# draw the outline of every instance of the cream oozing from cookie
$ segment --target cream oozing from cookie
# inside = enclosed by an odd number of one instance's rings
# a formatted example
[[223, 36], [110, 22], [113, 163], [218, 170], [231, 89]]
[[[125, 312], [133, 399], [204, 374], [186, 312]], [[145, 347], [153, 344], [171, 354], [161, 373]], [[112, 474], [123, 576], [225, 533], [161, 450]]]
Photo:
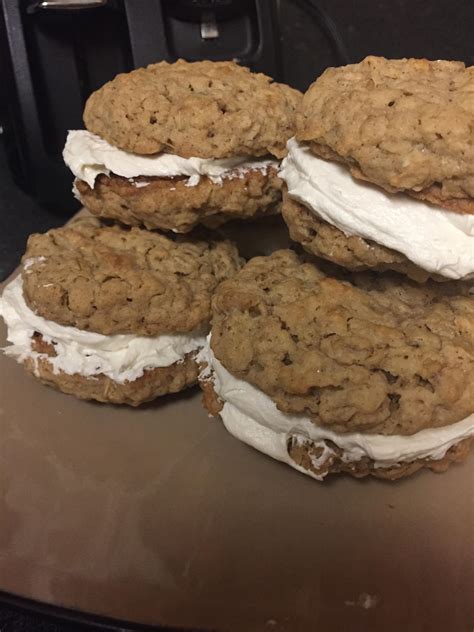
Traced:
[[[5, 289], [0, 299], [0, 313], [8, 327], [7, 340], [12, 345], [3, 349], [6, 355], [13, 357], [20, 363], [29, 357], [36, 362], [41, 358], [46, 358], [56, 374], [60, 371], [70, 375], [81, 375], [89, 378], [102, 373], [118, 383], [135, 380], [143, 375], [146, 370], [170, 366], [183, 361], [186, 355], [200, 350], [205, 342], [205, 337], [200, 333], [196, 332], [188, 334], [168, 335], [149, 337], [130, 335], [105, 335], [59, 324], [36, 315], [26, 304], [23, 295], [21, 276], [17, 276]], [[32, 338], [36, 332], [40, 333], [44, 341], [53, 345], [56, 356], [50, 356], [31, 350]]]
[[286, 182], [290, 197], [300, 202], [324, 220], [335, 226], [348, 236], [355, 235], [375, 242], [402, 253], [411, 261], [427, 271], [452, 279], [466, 279], [474, 277], [474, 216], [450, 211], [411, 198], [403, 194], [390, 194], [370, 184], [353, 179], [345, 166], [318, 158], [306, 147], [292, 138], [288, 143], [288, 156], [284, 159], [279, 175]]
[[[201, 373], [200, 380], [211, 380], [216, 393], [224, 404], [220, 414], [226, 429], [237, 438], [264, 453], [320, 480], [327, 474], [327, 460], [335, 455], [332, 443], [342, 450], [342, 460], [347, 463], [359, 461], [365, 457], [373, 460], [376, 468], [386, 468], [423, 458], [438, 460], [444, 457], [448, 449], [462, 440], [474, 435], [474, 414], [459, 422], [440, 428], [422, 430], [410, 436], [357, 433], [337, 433], [317, 425], [307, 417], [287, 414], [280, 411], [271, 398], [258, 388], [231, 375], [214, 355], [211, 349], [209, 335], [206, 346], [197, 355], [198, 362], [207, 365]], [[302, 444], [310, 441], [322, 450], [320, 456], [313, 459], [313, 467], [317, 470], [321, 469], [321, 475], [312, 473], [295, 463], [288, 453], [289, 440]]]
[[[272, 159], [253, 159], [249, 157], [236, 157], [224, 159], [185, 158], [169, 153], [163, 153], [147, 156], [135, 154], [121, 150], [111, 145], [103, 139], [85, 130], [69, 131], [63, 153], [64, 160], [75, 176], [84, 181], [92, 188], [98, 175], [111, 173], [131, 179], [142, 176], [155, 177], [172, 177], [183, 176], [188, 177], [187, 186], [196, 186], [202, 176], [207, 176], [213, 183], [220, 184], [224, 178], [234, 178], [243, 177], [248, 171], [255, 170], [267, 171], [269, 167], [278, 167], [279, 162]], [[146, 186], [145, 182], [137, 182], [135, 186]]]

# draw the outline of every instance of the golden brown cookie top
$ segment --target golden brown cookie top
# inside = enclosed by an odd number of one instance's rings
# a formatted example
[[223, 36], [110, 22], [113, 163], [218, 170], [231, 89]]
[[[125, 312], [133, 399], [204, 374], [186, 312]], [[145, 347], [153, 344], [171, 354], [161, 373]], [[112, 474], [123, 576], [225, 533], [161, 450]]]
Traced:
[[240, 268], [241, 262], [235, 247], [231, 242], [222, 240], [203, 241], [187, 237], [172, 238], [138, 228], [129, 229], [118, 226], [103, 226], [96, 218], [80, 218], [65, 227], [30, 236], [23, 262], [28, 262], [23, 272], [23, 282], [25, 299], [31, 309], [44, 318], [58, 323], [104, 334], [128, 333], [153, 336], [189, 332], [209, 324], [211, 296], [219, 282], [230, 277]]
[[368, 57], [358, 64], [328, 69], [310, 86], [304, 97], [297, 118], [297, 140], [308, 142], [314, 153], [324, 158], [346, 162], [355, 177], [368, 180], [390, 191], [406, 190], [410, 194], [457, 211], [474, 213], [474, 67], [466, 68], [462, 62], [430, 61], [423, 59], [388, 60], [380, 57]]
[[213, 299], [212, 348], [218, 360], [234, 375], [256, 386], [272, 398], [284, 413], [307, 415], [317, 423], [339, 432], [356, 431], [387, 434], [411, 434], [428, 427], [437, 427], [463, 420], [474, 411], [474, 390], [472, 386], [472, 373], [474, 369], [474, 299], [462, 285], [428, 283], [422, 286], [395, 275], [378, 276], [371, 273], [360, 273], [350, 277], [350, 282], [326, 276], [311, 263], [304, 263], [293, 251], [281, 250], [268, 257], [254, 258], [234, 277], [220, 285]]
[[264, 74], [251, 73], [248, 69], [233, 62], [219, 62], [203, 61], [190, 63], [180, 60], [172, 64], [162, 62], [119, 75], [90, 96], [85, 106], [84, 121], [88, 130], [104, 138], [111, 144], [128, 151], [140, 154], [150, 154], [165, 151], [184, 157], [222, 158], [240, 155], [259, 156], [271, 154], [281, 158], [286, 152], [286, 142], [295, 132], [295, 110], [302, 96], [299, 92], [283, 84], [276, 83]]

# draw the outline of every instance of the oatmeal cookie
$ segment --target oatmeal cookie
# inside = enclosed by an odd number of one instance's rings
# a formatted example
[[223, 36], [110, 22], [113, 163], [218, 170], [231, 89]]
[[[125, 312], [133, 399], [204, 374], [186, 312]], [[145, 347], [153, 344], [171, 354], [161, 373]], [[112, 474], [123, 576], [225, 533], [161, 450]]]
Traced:
[[222, 184], [214, 183], [207, 177], [202, 177], [196, 186], [187, 186], [187, 177], [163, 178], [136, 178], [134, 184], [125, 178], [114, 175], [99, 175], [92, 190], [86, 182], [77, 179], [75, 183], [82, 202], [94, 215], [117, 220], [129, 225], [142, 225], [150, 229], [172, 230], [181, 233], [186, 233], [198, 224], [202, 224], [210, 228], [215, 228], [232, 219], [252, 219], [277, 213], [280, 209], [282, 180], [277, 176], [277, 169], [271, 168], [266, 172], [255, 170], [248, 171], [241, 177], [223, 179]]
[[158, 233], [136, 228], [103, 225], [94, 217], [81, 218], [62, 228], [30, 236], [24, 258], [23, 289], [26, 302], [33, 311], [44, 318], [62, 324], [107, 335], [122, 333], [149, 336], [190, 332], [208, 324], [210, 316], [210, 299], [217, 285], [223, 280], [230, 277], [240, 268], [241, 262], [235, 246], [228, 241], [216, 239], [209, 241], [180, 237], [173, 239]]
[[175, 63], [160, 62], [116, 77], [90, 96], [84, 110], [84, 122], [87, 129], [105, 139], [112, 145], [137, 154], [150, 154], [166, 151], [185, 157], [223, 158], [240, 155], [261, 156], [268, 154], [281, 157], [285, 154], [286, 141], [294, 134], [294, 115], [302, 94], [288, 86], [277, 83], [263, 74], [251, 73], [248, 69], [233, 62], [200, 61], [191, 63], [180, 60]]
[[250, 261], [236, 276], [220, 285], [214, 297], [211, 347], [216, 357], [230, 374], [255, 386], [269, 396], [283, 413], [306, 416], [319, 426], [339, 433], [358, 432], [394, 435], [411, 435], [426, 428], [438, 428], [463, 420], [474, 412], [474, 390], [472, 386], [472, 373], [474, 369], [474, 299], [465, 283], [429, 283], [419, 285], [393, 274], [380, 275], [361, 273], [352, 275], [345, 281], [326, 276], [312, 263], [304, 263], [294, 252], [283, 250], [266, 257], [258, 257]]
[[[402, 254], [377, 243], [358, 236], [346, 236], [341, 230], [325, 221], [298, 201], [292, 199], [284, 191], [282, 209], [282, 216], [288, 227], [291, 239], [301, 244], [307, 252], [354, 271], [370, 269], [380, 271], [393, 270], [402, 273], [419, 282], [424, 282], [430, 277], [429, 273], [413, 263]], [[447, 280], [437, 275], [431, 275], [436, 280]]]
[[345, 460], [343, 451], [335, 449], [333, 454], [319, 466], [319, 462], [323, 448], [311, 441], [301, 441], [293, 437], [288, 440], [287, 447], [289, 457], [299, 469], [305, 471], [309, 474], [318, 478], [324, 477], [328, 474], [345, 473], [358, 478], [370, 476], [386, 480], [397, 480], [413, 474], [424, 468], [439, 473], [445, 472], [453, 463], [463, 462], [469, 455], [472, 439], [465, 439], [453, 445], [441, 459], [420, 458], [409, 462], [401, 462], [389, 467], [378, 467], [372, 459], [365, 457], [355, 462], [349, 462]]
[[81, 399], [98, 401], [103, 403], [122, 404], [136, 406], [167, 394], [181, 391], [197, 382], [198, 366], [194, 358], [194, 354], [188, 354], [183, 361], [164, 367], [150, 369], [145, 371], [142, 376], [132, 381], [119, 383], [103, 374], [88, 377], [80, 374], [68, 374], [62, 371], [55, 371], [47, 356], [55, 356], [54, 346], [44, 341], [41, 336], [35, 336], [32, 342], [32, 349], [43, 355], [36, 360], [30, 357], [26, 358], [23, 363], [28, 372], [37, 377], [40, 381], [61, 391]]
[[[291, 428], [290, 423], [286, 431], [282, 428], [269, 433], [260, 425], [259, 434], [267, 435], [267, 440], [256, 444], [247, 440], [252, 436], [241, 429], [237, 432], [232, 432], [236, 437], [265, 453], [290, 465], [294, 468], [319, 480], [323, 480], [328, 474], [345, 473], [360, 478], [371, 476], [387, 480], [397, 480], [412, 474], [423, 468], [439, 473], [445, 472], [454, 463], [459, 463], [465, 460], [469, 454], [472, 441], [471, 438], [462, 439], [450, 447], [442, 457], [435, 459], [427, 457], [383, 465], [366, 455], [354, 460], [342, 449], [333, 442], [328, 440], [315, 441], [303, 436]], [[204, 379], [199, 381], [203, 392], [203, 403], [210, 415], [215, 416], [222, 413], [223, 403], [215, 391], [212, 379]], [[275, 453], [274, 445], [278, 444], [280, 448], [279, 454]]]
[[297, 139], [308, 143], [312, 151], [320, 157], [346, 163], [354, 177], [372, 182], [390, 192], [405, 191], [412, 196], [463, 213], [474, 213], [474, 98], [474, 67], [466, 67], [460, 62], [413, 59], [389, 60], [379, 57], [367, 57], [361, 63], [337, 68], [328, 68], [310, 87], [304, 97], [297, 115]]

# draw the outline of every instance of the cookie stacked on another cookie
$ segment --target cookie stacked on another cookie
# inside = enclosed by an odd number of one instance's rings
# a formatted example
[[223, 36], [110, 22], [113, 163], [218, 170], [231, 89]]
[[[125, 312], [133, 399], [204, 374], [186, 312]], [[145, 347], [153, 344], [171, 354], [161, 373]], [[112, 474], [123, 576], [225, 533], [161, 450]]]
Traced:
[[[466, 456], [474, 429], [474, 391], [471, 378], [474, 365], [474, 301], [468, 280], [474, 277], [474, 73], [461, 63], [369, 58], [357, 65], [328, 69], [306, 92], [297, 113], [296, 137], [290, 140], [280, 174], [286, 184], [282, 213], [291, 235], [309, 254], [300, 259], [290, 250], [251, 260], [237, 276], [221, 285], [214, 299], [211, 339], [199, 358], [206, 367], [200, 377], [209, 411], [219, 413], [229, 431], [248, 444], [320, 480], [333, 471], [395, 479], [425, 467], [438, 471]], [[339, 266], [320, 263], [322, 258]]]
[[296, 137], [288, 143], [289, 154], [280, 173], [287, 186], [282, 213], [292, 237], [311, 253], [353, 270], [396, 270], [422, 282], [430, 276], [439, 280], [460, 280], [474, 277], [474, 105], [474, 69], [459, 62], [417, 60], [413, 59], [393, 60], [369, 57], [359, 64], [329, 69], [308, 88], [298, 112]]
[[369, 475], [393, 480], [427, 467], [438, 472], [466, 457], [474, 430], [474, 390], [471, 383], [474, 366], [474, 300], [466, 284], [428, 282], [424, 286], [392, 274], [359, 273], [344, 280], [329, 277], [291, 251], [283, 249], [268, 257], [253, 258], [236, 276], [220, 285], [213, 300], [213, 324], [208, 346], [198, 356], [204, 367], [200, 378], [205, 404], [211, 414], [220, 414], [228, 431], [247, 444], [321, 481], [329, 473], [345, 472], [358, 477]]
[[211, 297], [218, 284], [239, 270], [241, 262], [235, 246], [226, 240], [185, 237], [172, 238], [142, 229], [102, 225], [96, 218], [84, 217], [64, 227], [30, 237], [24, 258], [22, 274], [6, 287], [0, 301], [0, 313], [9, 328], [7, 338], [11, 345], [4, 350], [43, 382], [82, 399], [137, 405], [161, 395], [177, 392], [197, 382], [198, 370], [195, 355], [202, 348], [209, 326]]
[[263, 74], [256, 74], [232, 62], [186, 62], [181, 60], [173, 64], [163, 62], [120, 75], [91, 95], [85, 107], [84, 120], [87, 131], [70, 131], [64, 151], [64, 158], [76, 177], [75, 185], [77, 197], [96, 215], [117, 220], [130, 225], [142, 225], [148, 228], [187, 232], [199, 223], [214, 228], [231, 219], [250, 219], [279, 211], [281, 196], [281, 182], [277, 175], [279, 160], [286, 154], [286, 142], [295, 134], [295, 113], [302, 94], [288, 86], [276, 83]]

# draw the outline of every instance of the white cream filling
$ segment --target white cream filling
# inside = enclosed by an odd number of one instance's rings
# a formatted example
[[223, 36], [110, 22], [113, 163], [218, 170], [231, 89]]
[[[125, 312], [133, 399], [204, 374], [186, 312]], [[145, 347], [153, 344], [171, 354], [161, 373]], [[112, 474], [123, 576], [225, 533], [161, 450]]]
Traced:
[[[175, 363], [182, 362], [187, 354], [199, 351], [205, 343], [205, 337], [199, 333], [160, 336], [152, 337], [129, 335], [104, 335], [58, 324], [37, 315], [26, 305], [23, 295], [21, 276], [17, 276], [5, 289], [0, 299], [0, 313], [8, 327], [7, 340], [11, 345], [3, 349], [5, 354], [14, 358], [21, 363], [27, 358], [31, 358], [36, 362], [41, 358], [47, 358], [56, 374], [61, 371], [70, 375], [77, 374], [88, 377], [103, 374], [118, 383], [133, 381], [143, 375], [146, 370], [170, 366]], [[53, 358], [31, 350], [33, 332], [39, 332], [45, 341], [52, 344], [57, 355]]]
[[284, 159], [279, 175], [286, 182], [290, 197], [302, 203], [316, 214], [348, 235], [353, 235], [368, 239], [402, 253], [411, 261], [427, 271], [453, 279], [465, 279], [474, 277], [474, 216], [449, 211], [400, 194], [390, 194], [370, 184], [352, 178], [346, 167], [336, 163], [323, 160], [313, 155], [308, 148], [300, 144], [294, 138], [288, 141], [288, 156]]
[[[121, 150], [111, 145], [103, 139], [85, 130], [69, 130], [63, 153], [64, 161], [76, 177], [86, 182], [92, 189], [98, 175], [111, 173], [131, 179], [141, 176], [171, 177], [182, 176], [188, 177], [187, 186], [194, 186], [198, 184], [201, 176], [208, 176], [213, 183], [222, 184], [223, 178], [242, 178], [249, 170], [259, 170], [266, 172], [269, 167], [279, 167], [279, 161], [271, 159], [255, 159], [245, 156], [223, 159], [185, 158], [169, 153], [160, 153], [147, 156], [135, 154]], [[137, 182], [134, 186], [143, 187], [149, 183]]]
[[[207, 364], [201, 375], [201, 379], [213, 381], [215, 391], [224, 404], [220, 414], [227, 430], [238, 439], [276, 459], [282, 461], [307, 474], [307, 470], [297, 465], [288, 454], [287, 441], [293, 439], [300, 443], [310, 440], [318, 444], [323, 453], [313, 460], [314, 467], [319, 469], [334, 452], [324, 441], [328, 440], [343, 450], [343, 462], [357, 462], [366, 456], [375, 462], [375, 467], [385, 468], [422, 458], [437, 460], [442, 459], [450, 447], [474, 434], [474, 413], [463, 420], [445, 427], [423, 430], [410, 436], [357, 433], [338, 433], [316, 425], [307, 417], [287, 414], [280, 411], [272, 399], [259, 389], [250, 384], [231, 375], [216, 358], [210, 348], [210, 335], [206, 345], [198, 355], [198, 361]], [[325, 476], [312, 473], [320, 481]]]

